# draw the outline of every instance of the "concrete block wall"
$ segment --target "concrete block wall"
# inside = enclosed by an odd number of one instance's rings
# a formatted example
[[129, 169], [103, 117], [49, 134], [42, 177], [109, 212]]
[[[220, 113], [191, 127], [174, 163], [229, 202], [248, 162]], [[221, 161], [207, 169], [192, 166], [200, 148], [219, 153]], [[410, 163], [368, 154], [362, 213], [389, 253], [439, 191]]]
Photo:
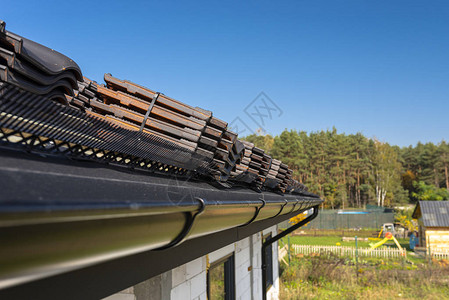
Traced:
[[[169, 300], [207, 300], [207, 272], [208, 266], [218, 260], [231, 254], [234, 254], [235, 269], [235, 299], [239, 300], [262, 299], [262, 284], [261, 251], [263, 236], [271, 232], [273, 236], [277, 234], [277, 226], [273, 226], [265, 230], [208, 254], [169, 271], [154, 277], [135, 286], [106, 298], [104, 300], [154, 300], [158, 299]], [[273, 275], [274, 283], [267, 293], [267, 299], [279, 299], [279, 293], [278, 250], [277, 242], [273, 246]]]
[[258, 233], [251, 236], [252, 241], [253, 245], [252, 250], [253, 251], [252, 258], [252, 295], [252, 299], [262, 299], [262, 261], [261, 250], [263, 237], [262, 233]]
[[251, 299], [251, 274], [252, 268], [250, 252], [250, 238], [246, 238], [235, 243], [234, 255], [235, 265], [235, 286], [236, 298], [237, 300], [244, 299]]
[[[267, 292], [267, 299], [271, 300], [275, 300], [279, 299], [279, 272], [278, 251], [278, 244], [277, 242], [272, 244], [273, 270], [273, 284]], [[269, 234], [270, 232], [272, 236], [278, 235], [277, 234], [277, 226], [273, 226], [263, 231], [263, 235]]]
[[171, 270], [172, 282], [170, 296], [170, 300], [183, 300], [187, 299], [196, 300], [207, 300], [207, 288], [206, 283], [207, 267], [206, 256], [204, 256]]

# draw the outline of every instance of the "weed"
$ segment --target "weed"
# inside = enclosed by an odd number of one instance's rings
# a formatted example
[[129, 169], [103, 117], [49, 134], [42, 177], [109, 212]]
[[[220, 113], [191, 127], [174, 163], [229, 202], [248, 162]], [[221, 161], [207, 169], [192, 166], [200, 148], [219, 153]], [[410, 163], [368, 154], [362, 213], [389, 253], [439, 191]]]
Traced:
[[379, 259], [371, 258], [360, 261], [358, 271], [351, 260], [330, 255], [315, 256], [293, 257], [290, 266], [282, 266], [281, 274], [281, 299], [362, 299], [366, 300], [373, 299], [449, 299], [449, 267], [442, 267], [440, 263], [430, 265], [407, 263], [392, 259]]

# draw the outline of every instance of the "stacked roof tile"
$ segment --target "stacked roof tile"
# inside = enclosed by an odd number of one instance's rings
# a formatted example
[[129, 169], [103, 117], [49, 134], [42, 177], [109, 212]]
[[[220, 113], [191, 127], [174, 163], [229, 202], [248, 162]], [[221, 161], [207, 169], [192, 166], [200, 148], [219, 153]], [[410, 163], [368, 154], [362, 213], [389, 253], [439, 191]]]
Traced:
[[237, 134], [227, 129], [227, 123], [213, 116], [211, 112], [197, 107], [193, 107], [134, 83], [130, 81], [117, 79], [110, 74], [105, 74], [104, 79], [107, 84], [99, 84], [86, 78], [78, 84], [78, 90], [74, 91], [74, 96], [66, 96], [69, 103], [75, 107], [83, 110], [88, 114], [132, 130], [141, 131], [156, 135], [213, 160], [217, 172], [212, 176], [221, 181], [226, 181], [237, 162], [239, 162], [243, 153], [243, 145], [237, 138]]
[[54, 101], [80, 111], [94, 118], [129, 130], [142, 132], [156, 136], [195, 153], [213, 162], [213, 167], [210, 176], [221, 182], [239, 182], [261, 189], [277, 190], [283, 192], [306, 192], [305, 186], [292, 179], [292, 170], [285, 164], [273, 158], [263, 150], [248, 142], [239, 140], [237, 134], [229, 130], [227, 122], [216, 118], [212, 112], [196, 107], [191, 106], [133, 82], [114, 77], [110, 74], [105, 74], [104, 78], [105, 84], [99, 84], [83, 76], [77, 64], [63, 55], [46, 47], [9, 32], [5, 30], [5, 23], [0, 21], [0, 80], [32, 93], [48, 98]]

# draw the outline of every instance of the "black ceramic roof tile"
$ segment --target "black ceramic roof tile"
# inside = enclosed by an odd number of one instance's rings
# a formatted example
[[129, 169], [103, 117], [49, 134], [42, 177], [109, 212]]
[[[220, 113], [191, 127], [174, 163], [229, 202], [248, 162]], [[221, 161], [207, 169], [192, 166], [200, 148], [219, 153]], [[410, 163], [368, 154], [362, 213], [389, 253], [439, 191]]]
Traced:
[[66, 80], [62, 79], [57, 81], [51, 85], [40, 85], [29, 80], [21, 75], [11, 71], [7, 66], [0, 65], [0, 80], [14, 85], [32, 93], [40, 95], [44, 95], [50, 93], [56, 89], [60, 89], [65, 91], [68, 95], [73, 95], [73, 90], [71, 84]]
[[28, 64], [24, 61], [17, 57], [15, 53], [6, 49], [0, 48], [0, 57], [6, 60], [8, 67], [12, 70], [38, 83], [39, 84], [49, 86], [54, 84], [60, 80], [65, 79], [70, 83], [73, 88], [78, 88], [77, 80], [75, 76], [72, 72], [62, 72], [59, 74], [53, 75], [49, 75], [44, 73]]
[[14, 52], [42, 71], [50, 75], [58, 75], [65, 71], [72, 71], [78, 80], [82, 80], [82, 75], [81, 70], [77, 64], [73, 60], [58, 52], [33, 41], [27, 39], [11, 32], [5, 30], [0, 33], [0, 38], [9, 43], [10, 43], [14, 50]]

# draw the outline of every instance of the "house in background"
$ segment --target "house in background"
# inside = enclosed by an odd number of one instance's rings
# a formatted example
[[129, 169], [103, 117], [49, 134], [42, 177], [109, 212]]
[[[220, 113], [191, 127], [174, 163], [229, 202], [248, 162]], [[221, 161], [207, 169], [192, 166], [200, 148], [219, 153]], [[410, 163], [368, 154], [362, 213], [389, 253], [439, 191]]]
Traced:
[[419, 246], [425, 248], [432, 253], [449, 252], [449, 201], [419, 201], [416, 206], [412, 216], [418, 220], [419, 232]]

